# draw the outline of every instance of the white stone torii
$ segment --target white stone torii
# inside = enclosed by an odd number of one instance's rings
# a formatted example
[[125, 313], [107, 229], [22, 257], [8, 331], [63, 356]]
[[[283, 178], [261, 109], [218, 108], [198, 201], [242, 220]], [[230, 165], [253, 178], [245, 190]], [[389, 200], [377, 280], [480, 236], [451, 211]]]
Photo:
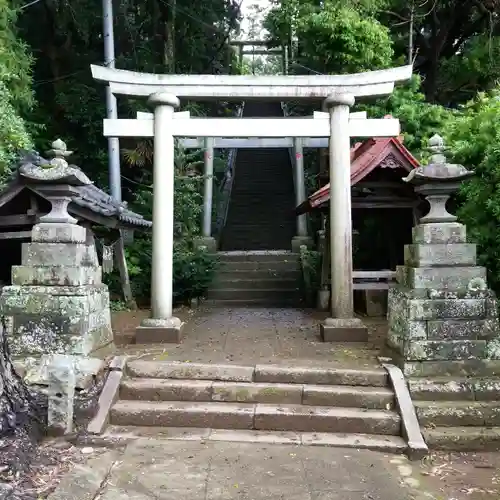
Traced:
[[94, 79], [107, 83], [112, 93], [122, 95], [147, 96], [157, 92], [168, 92], [180, 98], [189, 98], [190, 100], [229, 99], [240, 101], [251, 99], [300, 100], [324, 99], [333, 92], [348, 93], [356, 97], [386, 95], [392, 93], [396, 82], [409, 80], [413, 71], [411, 65], [382, 70], [346, 75], [234, 75], [160, 75], [122, 70], [96, 65], [90, 65]]
[[[213, 149], [241, 149], [245, 148], [249, 149], [272, 148], [289, 148], [296, 147], [297, 138], [285, 137], [287, 138], [227, 138], [213, 137], [214, 140]], [[302, 138], [302, 148], [328, 148], [329, 138], [309, 138]], [[198, 138], [181, 138], [178, 143], [185, 149], [196, 149], [205, 147], [205, 140]], [[367, 115], [366, 111], [350, 113], [350, 119], [367, 119]], [[136, 119], [153, 119], [154, 114], [147, 112], [137, 112]], [[329, 113], [317, 111], [313, 112], [313, 118], [318, 119], [329, 119]], [[179, 112], [182, 113], [188, 113], [188, 117], [190, 112]], [[179, 116], [179, 113], [174, 114]]]
[[[355, 96], [379, 95], [391, 93], [395, 82], [411, 78], [411, 66], [355, 75], [300, 77], [254, 77], [199, 75], [151, 75], [91, 66], [95, 79], [108, 82], [113, 92], [129, 95], [150, 95], [149, 102], [154, 108], [154, 119], [124, 119], [104, 120], [104, 135], [108, 137], [154, 137], [153, 194], [153, 235], [151, 317], [137, 329], [138, 343], [143, 338], [172, 342], [180, 339], [181, 321], [172, 315], [173, 213], [174, 181], [174, 137], [213, 138], [215, 132], [219, 138], [251, 137], [256, 138], [329, 138], [330, 158], [330, 238], [332, 285], [331, 316], [320, 327], [324, 340], [360, 340], [366, 336], [366, 329], [360, 320], [354, 318], [352, 284], [352, 232], [350, 176], [350, 137], [398, 136], [400, 132], [398, 119], [351, 119], [349, 110], [353, 105]], [[239, 100], [262, 98], [287, 99], [325, 97], [329, 120], [314, 118], [192, 118], [175, 114], [173, 110], [180, 105], [178, 97], [213, 99], [232, 97]]]

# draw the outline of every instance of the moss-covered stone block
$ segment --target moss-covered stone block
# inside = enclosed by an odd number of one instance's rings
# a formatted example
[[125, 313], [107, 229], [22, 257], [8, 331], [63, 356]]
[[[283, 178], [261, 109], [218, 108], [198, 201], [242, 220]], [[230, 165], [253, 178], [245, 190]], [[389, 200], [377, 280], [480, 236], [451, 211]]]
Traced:
[[487, 348], [486, 341], [456, 340], [446, 340], [444, 341], [411, 341], [406, 343], [404, 349], [404, 354], [405, 360], [412, 361], [427, 361], [483, 359], [486, 357]]
[[428, 340], [458, 340], [456, 339], [464, 340], [485, 340], [494, 337], [498, 331], [498, 321], [482, 319], [475, 319], [471, 320], [463, 319], [459, 319], [449, 320], [435, 320], [427, 322], [428, 330]]
[[26, 266], [12, 266], [12, 284], [22, 286], [70, 286], [97, 285], [101, 284], [101, 271], [100, 267], [91, 266]]

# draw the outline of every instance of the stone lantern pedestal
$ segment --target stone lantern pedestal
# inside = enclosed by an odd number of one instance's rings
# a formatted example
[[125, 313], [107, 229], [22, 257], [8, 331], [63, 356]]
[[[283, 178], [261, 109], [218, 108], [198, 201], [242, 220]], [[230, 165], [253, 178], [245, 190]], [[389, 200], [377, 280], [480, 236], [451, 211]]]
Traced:
[[[0, 304], [3, 314], [13, 318], [13, 330], [9, 336], [9, 346], [14, 359], [21, 360], [28, 372], [31, 366], [36, 367], [37, 374], [31, 382], [47, 380], [46, 369], [54, 355], [66, 355], [74, 357], [80, 372], [92, 371], [90, 355], [96, 350], [113, 342], [108, 287], [101, 282], [102, 273], [94, 245], [84, 227], [77, 225], [78, 221], [68, 213], [67, 208], [76, 192], [75, 187], [92, 183], [81, 170], [68, 164], [64, 158], [69, 154], [63, 141], [55, 141], [50, 152], [54, 158], [41, 164], [23, 163], [18, 173], [51, 203], [52, 209], [33, 226], [30, 243], [22, 243], [22, 265], [12, 266], [12, 285], [3, 288]], [[103, 363], [99, 360], [95, 360], [98, 367]]]
[[405, 180], [416, 185], [416, 191], [425, 196], [431, 206], [429, 212], [413, 230], [413, 243], [405, 246], [404, 265], [397, 268], [397, 286], [389, 290], [388, 305], [389, 332], [387, 342], [393, 356], [408, 377], [468, 375], [480, 376], [500, 372], [500, 333], [495, 294], [487, 288], [485, 267], [476, 266], [476, 245], [466, 242], [466, 227], [458, 222], [455, 217], [447, 212], [445, 204], [450, 195], [459, 187], [459, 183], [474, 174], [460, 165], [447, 164], [444, 154], [444, 145], [440, 136], [435, 136], [429, 141], [434, 154], [429, 165], [415, 169]]

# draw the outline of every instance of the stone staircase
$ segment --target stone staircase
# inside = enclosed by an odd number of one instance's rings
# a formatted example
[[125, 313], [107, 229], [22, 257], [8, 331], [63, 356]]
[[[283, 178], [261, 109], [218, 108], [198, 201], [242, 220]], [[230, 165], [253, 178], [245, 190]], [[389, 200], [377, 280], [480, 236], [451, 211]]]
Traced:
[[207, 299], [215, 305], [237, 306], [296, 307], [300, 305], [301, 299], [300, 285], [301, 279], [299, 256], [288, 251], [269, 251], [265, 252], [220, 252], [218, 256], [220, 261], [220, 268], [207, 293]]
[[500, 377], [485, 374], [485, 377], [455, 377], [413, 378], [408, 381], [411, 394], [422, 431], [428, 446], [433, 449], [470, 451], [491, 450], [500, 450], [500, 406], [497, 402], [500, 398]]
[[[296, 230], [295, 201], [293, 178], [293, 172], [288, 149], [263, 148], [261, 149], [239, 149], [236, 158], [235, 170], [227, 218], [220, 242], [222, 251], [241, 250], [289, 250]], [[254, 103], [250, 102], [245, 104], [244, 117], [257, 117], [282, 116], [281, 103]]]
[[351, 447], [401, 452], [406, 450], [407, 445], [401, 437], [401, 417], [395, 409], [395, 397], [386, 372], [383, 368], [364, 369], [326, 368], [316, 367], [312, 368], [280, 365], [243, 366], [135, 360], [128, 362], [120, 382], [118, 399], [112, 405], [108, 416], [110, 425], [104, 434], [108, 437], [151, 435], [152, 428], [163, 436], [179, 435], [180, 428], [185, 428], [184, 439], [190, 432], [209, 440], [281, 443]]

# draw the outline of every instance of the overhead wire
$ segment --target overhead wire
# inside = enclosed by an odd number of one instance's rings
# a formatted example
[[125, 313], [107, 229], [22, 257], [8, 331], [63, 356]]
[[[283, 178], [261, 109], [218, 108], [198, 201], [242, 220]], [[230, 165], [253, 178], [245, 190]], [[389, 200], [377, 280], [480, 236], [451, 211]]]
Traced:
[[34, 0], [30, 2], [20, 7], [19, 6], [19, 10], [23, 10], [27, 8], [40, 2], [42, 0]]

